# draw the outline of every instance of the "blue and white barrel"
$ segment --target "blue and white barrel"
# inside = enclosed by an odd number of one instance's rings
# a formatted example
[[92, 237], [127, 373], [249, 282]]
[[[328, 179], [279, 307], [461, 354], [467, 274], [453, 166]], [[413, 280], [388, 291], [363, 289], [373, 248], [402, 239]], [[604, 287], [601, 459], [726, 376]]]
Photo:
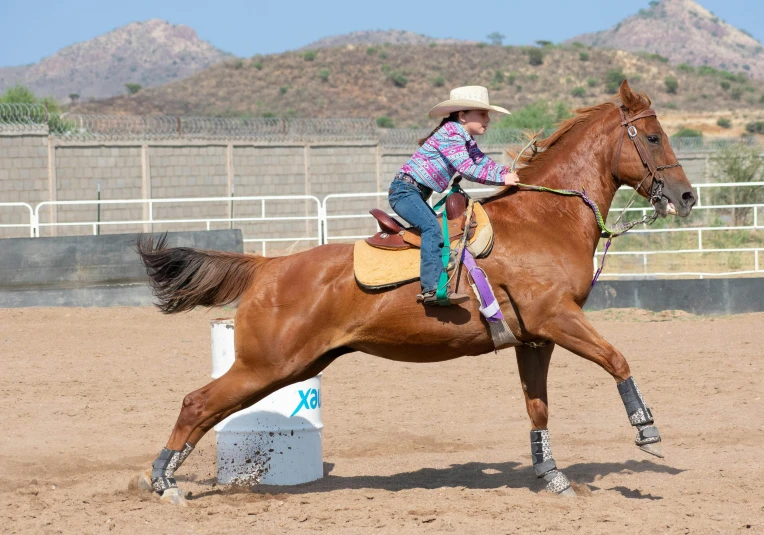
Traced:
[[[311, 379], [282, 388], [248, 408], [233, 414], [215, 426], [217, 457], [217, 478], [219, 483], [250, 485], [257, 483], [275, 485], [292, 485], [312, 481], [323, 477], [321, 398], [321, 374]], [[212, 378], [218, 378], [230, 368], [234, 361], [234, 319], [218, 319], [211, 322], [212, 351]]]

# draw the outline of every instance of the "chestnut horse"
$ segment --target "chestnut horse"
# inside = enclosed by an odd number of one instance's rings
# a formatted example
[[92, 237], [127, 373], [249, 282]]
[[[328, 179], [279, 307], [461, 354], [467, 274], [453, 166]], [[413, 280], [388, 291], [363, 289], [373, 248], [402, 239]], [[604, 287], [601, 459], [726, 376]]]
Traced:
[[[325, 245], [291, 256], [271, 258], [164, 246], [144, 238], [138, 247], [163, 313], [177, 313], [198, 306], [221, 306], [240, 298], [235, 319], [235, 362], [227, 373], [186, 396], [170, 438], [149, 472], [139, 476], [139, 484], [160, 494], [165, 502], [186, 505], [172, 475], [201, 438], [224, 417], [251, 405], [279, 388], [315, 376], [341, 355], [356, 351], [405, 362], [435, 362], [490, 352], [494, 349], [487, 325], [473, 300], [461, 306], [424, 308], [415, 300], [419, 283], [411, 283], [386, 291], [365, 291], [354, 281], [352, 245]], [[626, 358], [594, 329], [581, 310], [591, 290], [592, 258], [601, 235], [591, 209], [579, 199], [511, 187], [483, 201], [496, 235], [492, 254], [480, 262], [492, 284], [510, 328], [523, 345], [515, 348], [520, 377], [531, 424], [531, 449], [535, 474], [546, 479], [548, 491], [569, 495], [574, 494], [566, 477], [556, 466], [549, 443], [547, 389], [547, 371], [556, 344], [599, 365], [615, 379], [631, 424], [637, 428], [636, 444], [648, 452], [662, 457], [660, 436], [651, 413], [633, 379]], [[556, 188], [583, 188], [606, 216], [619, 185], [627, 183], [652, 202], [658, 214], [688, 216], [696, 198], [645, 95], [635, 94], [624, 80], [620, 88], [621, 106], [611, 102], [579, 110], [547, 139], [540, 141], [519, 172], [521, 183]]]

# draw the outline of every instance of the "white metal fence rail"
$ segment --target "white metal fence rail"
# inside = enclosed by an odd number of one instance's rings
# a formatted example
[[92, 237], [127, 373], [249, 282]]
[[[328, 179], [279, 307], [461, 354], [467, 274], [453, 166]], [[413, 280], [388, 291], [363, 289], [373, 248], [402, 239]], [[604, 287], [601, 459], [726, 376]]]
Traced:
[[[258, 196], [146, 199], [116, 200], [58, 201], [45, 201], [36, 205], [32, 218], [33, 236], [40, 236], [40, 229], [60, 227], [89, 227], [94, 235], [100, 233], [100, 227], [133, 225], [145, 227], [146, 231], [151, 231], [154, 225], [181, 224], [199, 224], [201, 230], [211, 230], [214, 224], [227, 224], [231, 227], [236, 223], [311, 221], [316, 221], [315, 235], [254, 237], [244, 237], [244, 243], [261, 243], [261, 254], [267, 255], [266, 244], [277, 242], [293, 243], [298, 242], [312, 242], [316, 245], [322, 244], [321, 225], [321, 202], [315, 196], [302, 196]], [[148, 207], [148, 217], [133, 219], [92, 220], [61, 222], [40, 222], [40, 211], [47, 207], [70, 206], [113, 206], [115, 205], [139, 205]], [[260, 216], [204, 217], [163, 218], [154, 216], [154, 209], [157, 205], [162, 206], [201, 203], [215, 203], [229, 206], [244, 202], [258, 203], [260, 209]], [[285, 216], [267, 215], [267, 204], [279, 201], [306, 201], [314, 206], [312, 213], [304, 216], [291, 215]]]
[[[33, 208], [30, 204], [17, 202], [0, 203], [0, 213], [5, 215], [0, 229], [13, 228], [23, 229], [32, 237], [41, 236], [41, 230], [62, 227], [85, 227], [88, 233], [98, 234], [102, 228], [118, 226], [141, 226], [144, 231], [152, 231], [154, 226], [197, 225], [199, 229], [224, 228], [260, 223], [305, 223], [295, 235], [286, 236], [271, 230], [255, 235], [248, 230], [244, 237], [244, 243], [260, 243], [260, 254], [267, 255], [270, 244], [305, 244], [309, 246], [362, 239], [375, 229], [375, 222], [368, 213], [368, 208], [376, 206], [387, 208], [386, 192], [330, 194], [321, 200], [311, 195], [283, 196], [212, 197], [196, 198], [66, 201], [43, 201]], [[637, 270], [605, 270], [604, 276], [617, 278], [655, 276], [693, 276], [697, 277], [764, 274], [764, 203], [706, 205], [710, 188], [738, 188], [764, 186], [764, 182], [746, 183], [719, 183], [695, 185], [699, 200], [692, 213], [721, 213], [715, 221], [719, 223], [667, 228], [638, 228], [631, 231], [629, 236], [660, 237], [689, 234], [694, 236], [692, 246], [650, 250], [646, 247], [611, 250], [608, 255], [613, 258], [636, 259]], [[750, 264], [740, 269], [712, 271], [704, 270], [660, 271], [653, 267], [653, 259], [670, 255], [701, 255], [706, 254], [747, 256]], [[77, 221], [43, 221], [45, 215], [60, 208], [91, 208], [105, 208], [115, 206], [141, 208], [143, 217], [134, 218], [120, 217], [101, 220], [89, 216]], [[156, 217], [156, 207], [177, 207], [187, 205], [208, 205], [212, 203], [227, 207], [227, 216]], [[763, 232], [762, 236], [738, 247], [707, 246], [710, 234], [721, 231]], [[294, 215], [298, 208], [291, 209], [287, 215], [274, 214], [271, 204], [305, 202], [304, 214]], [[750, 211], [745, 225], [724, 220], [732, 209]], [[624, 217], [628, 219], [647, 213], [651, 208], [630, 208]], [[494, 192], [489, 188], [466, 189], [476, 197]], [[603, 251], [597, 250], [592, 262], [596, 269], [601, 260]], [[237, 212], [244, 208], [248, 215], [235, 216], [234, 207]], [[618, 214], [622, 209], [613, 207], [611, 214]], [[290, 247], [280, 247], [279, 252], [289, 251]], [[347, 207], [348, 202], [357, 206], [352, 209]], [[14, 216], [8, 217], [8, 211], [13, 211]], [[351, 224], [340, 225], [343, 221]]]

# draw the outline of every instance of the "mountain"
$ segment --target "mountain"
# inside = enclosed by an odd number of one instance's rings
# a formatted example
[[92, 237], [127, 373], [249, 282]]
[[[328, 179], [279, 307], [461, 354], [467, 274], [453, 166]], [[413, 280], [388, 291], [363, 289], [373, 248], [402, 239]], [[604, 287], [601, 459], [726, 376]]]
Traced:
[[744, 73], [755, 79], [764, 80], [764, 46], [745, 31], [735, 28], [692, 0], [663, 0], [651, 2], [649, 9], [644, 9], [620, 22], [608, 30], [580, 35], [569, 40], [565, 43], [577, 42], [592, 46], [658, 54], [668, 58], [673, 65], [683, 63], [693, 66], [707, 66], [736, 73]]
[[382, 31], [378, 30], [376, 31], [359, 31], [346, 34], [331, 36], [320, 39], [309, 44], [302, 48], [302, 50], [328, 48], [346, 46], [350, 45], [355, 46], [364, 46], [389, 44], [396, 45], [430, 45], [431, 43], [440, 44], [470, 44], [475, 42], [470, 41], [451, 39], [433, 38], [417, 33], [401, 30], [394, 30]]
[[[130, 95], [77, 105], [72, 112], [191, 115], [210, 115], [234, 117], [288, 116], [301, 117], [390, 117], [395, 126], [427, 126], [433, 122], [425, 116], [432, 105], [448, 98], [449, 88], [466, 85], [489, 86], [492, 102], [513, 109], [541, 100], [565, 102], [570, 108], [600, 103], [611, 98], [624, 74], [636, 89], [648, 92], [658, 109], [710, 110], [762, 108], [764, 87], [755, 87], [745, 78], [724, 79], [727, 89], [720, 85], [718, 71], [710, 74], [674, 67], [655, 57], [645, 57], [622, 51], [576, 46], [508, 47], [477, 44], [422, 46], [387, 45], [368, 47], [346, 47], [293, 52], [223, 62], [185, 79]], [[676, 81], [676, 87], [667, 85], [667, 79]]]
[[0, 92], [18, 83], [27, 86], [38, 96], [52, 96], [63, 101], [71, 94], [79, 94], [81, 100], [109, 97], [126, 93], [125, 84], [136, 83], [146, 87], [155, 86], [192, 75], [230, 56], [198, 38], [194, 29], [183, 25], [174, 25], [162, 20], [152, 19], [147, 21], [128, 24], [96, 38], [69, 46], [33, 65], [0, 68]]

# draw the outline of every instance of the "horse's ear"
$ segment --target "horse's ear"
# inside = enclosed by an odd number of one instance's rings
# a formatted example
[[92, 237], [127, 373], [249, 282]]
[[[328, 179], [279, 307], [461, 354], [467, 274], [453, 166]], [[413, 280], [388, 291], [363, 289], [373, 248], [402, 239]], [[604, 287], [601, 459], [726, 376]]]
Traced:
[[633, 92], [628, 83], [628, 82], [625, 78], [621, 83], [619, 92], [621, 101], [625, 107], [631, 111], [634, 111], [637, 107], [642, 105], [641, 99]]

